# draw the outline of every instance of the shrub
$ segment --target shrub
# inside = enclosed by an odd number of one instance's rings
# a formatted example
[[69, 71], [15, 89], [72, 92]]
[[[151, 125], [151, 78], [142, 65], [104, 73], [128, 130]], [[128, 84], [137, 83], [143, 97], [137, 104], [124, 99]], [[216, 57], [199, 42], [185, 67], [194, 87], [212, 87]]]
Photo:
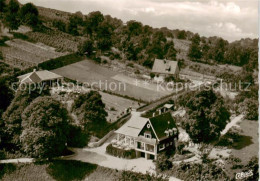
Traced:
[[152, 79], [155, 77], [155, 74], [152, 72], [151, 71], [150, 76]]
[[21, 33], [13, 33], [14, 38], [20, 39], [28, 41], [29, 39], [29, 37], [28, 36]]
[[5, 42], [9, 40], [10, 40], [10, 38], [6, 36], [2, 36], [0, 39], [0, 46], [6, 46]]
[[135, 74], [140, 74], [140, 72], [141, 71], [137, 70], [136, 69]]
[[99, 57], [94, 57], [93, 60], [98, 63], [100, 64], [101, 62], [101, 58]]
[[165, 171], [171, 169], [173, 166], [172, 162], [168, 159], [166, 155], [162, 154], [159, 154], [156, 161], [156, 169], [160, 171]]
[[134, 65], [133, 63], [128, 63], [127, 65], [128, 67], [132, 67], [133, 69]]
[[115, 58], [115, 56], [113, 54], [109, 56], [110, 61], [111, 60], [114, 60]]
[[116, 156], [122, 158], [132, 159], [136, 158], [136, 153], [134, 149], [129, 150], [125, 150], [118, 148], [112, 146], [112, 144], [109, 144], [106, 148], [106, 152], [111, 155]]

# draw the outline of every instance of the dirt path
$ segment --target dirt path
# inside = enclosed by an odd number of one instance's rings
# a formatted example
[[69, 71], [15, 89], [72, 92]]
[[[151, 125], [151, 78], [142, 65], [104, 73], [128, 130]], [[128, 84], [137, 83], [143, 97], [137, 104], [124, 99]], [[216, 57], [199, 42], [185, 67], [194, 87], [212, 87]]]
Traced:
[[19, 158], [17, 159], [12, 159], [0, 160], [0, 163], [6, 164], [9, 163], [31, 163], [35, 161], [33, 158]]
[[240, 114], [241, 115], [237, 116], [231, 120], [232, 121], [228, 123], [225, 128], [221, 133], [221, 135], [225, 135], [229, 130], [230, 129], [234, 126], [240, 121], [244, 118], [244, 115]]

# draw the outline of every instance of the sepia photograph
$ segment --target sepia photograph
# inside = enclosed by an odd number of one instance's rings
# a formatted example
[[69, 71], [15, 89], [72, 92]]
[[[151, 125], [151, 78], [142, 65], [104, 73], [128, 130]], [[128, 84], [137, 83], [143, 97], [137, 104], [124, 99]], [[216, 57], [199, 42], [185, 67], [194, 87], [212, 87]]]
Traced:
[[259, 16], [260, 0], [0, 0], [0, 181], [237, 181], [259, 181], [259, 77]]

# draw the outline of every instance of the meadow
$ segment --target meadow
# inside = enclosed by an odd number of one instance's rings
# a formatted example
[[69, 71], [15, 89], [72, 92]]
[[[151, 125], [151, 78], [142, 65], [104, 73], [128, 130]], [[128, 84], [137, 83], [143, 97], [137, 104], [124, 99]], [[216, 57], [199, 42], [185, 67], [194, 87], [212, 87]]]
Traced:
[[121, 175], [115, 170], [106, 168], [93, 164], [70, 160], [56, 160], [48, 162], [40, 162], [24, 164], [25, 163], [13, 164], [0, 164], [0, 180], [5, 181], [15, 180], [18, 181], [31, 180], [44, 181], [48, 180], [49, 181], [61, 181], [84, 180], [114, 180]]
[[[132, 98], [141, 102], [151, 102], [159, 99], [165, 96], [170, 94], [170, 92], [166, 92], [158, 91], [152, 86], [147, 87], [144, 85], [140, 85], [145, 82], [140, 82], [136, 86], [134, 82], [136, 79], [128, 77], [112, 70], [101, 66], [90, 60], [85, 60], [80, 62], [79, 62], [59, 68], [51, 71], [67, 78], [81, 82], [88, 83], [88, 85], [94, 84], [98, 87], [95, 88], [100, 88], [103, 90], [124, 96], [128, 98]], [[103, 84], [99, 84], [100, 81]], [[114, 89], [116, 86], [116, 90]]]

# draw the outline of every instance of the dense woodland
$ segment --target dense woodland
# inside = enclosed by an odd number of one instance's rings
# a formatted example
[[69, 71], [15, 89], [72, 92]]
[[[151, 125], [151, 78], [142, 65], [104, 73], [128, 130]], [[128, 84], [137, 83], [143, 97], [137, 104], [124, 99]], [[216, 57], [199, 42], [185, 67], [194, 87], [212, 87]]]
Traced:
[[243, 39], [231, 43], [219, 37], [211, 37], [207, 38], [191, 32], [183, 30], [171, 30], [166, 27], [159, 28], [153, 28], [136, 21], [132, 20], [125, 23], [120, 19], [114, 18], [109, 15], [104, 15], [98, 11], [84, 15], [80, 12], [72, 13], [64, 13], [56, 12], [56, 16], [50, 17], [44, 13], [40, 14], [36, 6], [30, 3], [22, 6], [14, 0], [12, 0], [6, 5], [5, 0], [1, 0], [1, 10], [4, 25], [9, 28], [10, 31], [15, 30], [21, 25], [27, 25], [32, 27], [34, 31], [39, 32], [60, 31], [78, 37], [84, 37], [85, 42], [81, 42], [79, 49], [82, 54], [88, 52], [90, 55], [94, 50], [104, 52], [108, 51], [113, 47], [119, 49], [123, 54], [123, 58], [137, 62], [144, 66], [151, 67], [155, 58], [176, 60], [177, 49], [175, 49], [173, 39], [178, 39], [191, 41], [188, 56], [192, 61], [202, 62], [210, 64], [228, 64], [244, 66], [247, 71], [257, 69], [258, 51], [258, 39]]

